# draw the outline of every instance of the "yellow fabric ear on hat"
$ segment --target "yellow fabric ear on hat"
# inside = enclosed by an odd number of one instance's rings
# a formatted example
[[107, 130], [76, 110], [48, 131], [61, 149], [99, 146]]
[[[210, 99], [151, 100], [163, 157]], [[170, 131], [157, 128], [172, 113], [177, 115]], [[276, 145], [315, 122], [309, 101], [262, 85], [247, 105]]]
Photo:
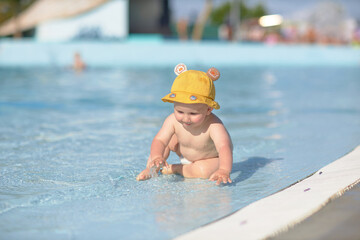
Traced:
[[219, 79], [220, 78], [220, 74], [219, 70], [215, 69], [217, 68], [212, 67], [211, 69], [210, 67], [206, 74], [208, 75], [211, 80], [215, 81]]
[[220, 78], [220, 74], [219, 70], [213, 67], [212, 67], [208, 69], [207, 74], [211, 80], [212, 79], [214, 81], [218, 80]]
[[178, 75], [179, 75], [184, 72], [187, 71], [187, 68], [185, 64], [184, 63], [180, 63], [176, 65], [174, 69], [175, 74]]

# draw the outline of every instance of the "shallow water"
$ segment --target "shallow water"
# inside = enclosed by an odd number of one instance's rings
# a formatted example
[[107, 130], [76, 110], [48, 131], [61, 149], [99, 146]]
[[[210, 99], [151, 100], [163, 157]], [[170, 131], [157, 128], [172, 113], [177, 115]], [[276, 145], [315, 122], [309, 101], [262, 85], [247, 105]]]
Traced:
[[[222, 108], [214, 112], [222, 119], [231, 134], [234, 145], [234, 165], [232, 174], [233, 184], [219, 187], [207, 180], [185, 179], [179, 176], [162, 176], [143, 182], [136, 182], [135, 177], [145, 166], [151, 142], [166, 116], [172, 112], [172, 105], [159, 100], [169, 92], [174, 76], [171, 68], [141, 69], [129, 68], [91, 69], [79, 74], [65, 69], [0, 69], [0, 239], [71, 239], [169, 239], [231, 213], [259, 199], [269, 195], [310, 174], [347, 153], [360, 143], [360, 68], [241, 67], [220, 69], [222, 76], [216, 83], [217, 99]], [[179, 161], [173, 154], [168, 161], [174, 163]], [[206, 71], [206, 67], [196, 66], [192, 68]]]

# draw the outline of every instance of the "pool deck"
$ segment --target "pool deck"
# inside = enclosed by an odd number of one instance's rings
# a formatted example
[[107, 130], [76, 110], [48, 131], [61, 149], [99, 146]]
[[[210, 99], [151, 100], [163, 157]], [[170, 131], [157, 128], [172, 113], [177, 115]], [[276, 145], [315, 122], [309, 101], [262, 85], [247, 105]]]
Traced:
[[[359, 202], [360, 196], [359, 184], [360, 180], [360, 145], [351, 152], [341, 158], [322, 168], [310, 176], [274, 194], [255, 202], [232, 214], [219, 220], [194, 230], [176, 238], [177, 240], [214, 239], [257, 239], [360, 239], [360, 231], [358, 225], [360, 218], [360, 206]], [[335, 236], [343, 236], [340, 238], [336, 238]], [[349, 238], [345, 237], [347, 232]], [[341, 210], [341, 208], [346, 209], [346, 211]], [[309, 235], [301, 235], [305, 233]], [[333, 234], [335, 231], [337, 235]]]
[[333, 240], [346, 239], [351, 240], [360, 239], [360, 230], [359, 226], [360, 218], [360, 184], [357, 185], [345, 192], [343, 196], [335, 199], [328, 204], [319, 211], [287, 231], [267, 240], [286, 240], [290, 239], [295, 240], [311, 239], [324, 240]]

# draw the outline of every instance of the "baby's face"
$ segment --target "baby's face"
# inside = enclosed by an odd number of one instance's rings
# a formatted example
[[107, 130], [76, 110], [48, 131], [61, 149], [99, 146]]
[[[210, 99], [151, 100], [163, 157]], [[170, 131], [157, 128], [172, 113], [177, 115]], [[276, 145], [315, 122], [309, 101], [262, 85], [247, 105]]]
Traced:
[[182, 103], [174, 102], [174, 112], [176, 120], [180, 123], [186, 128], [194, 128], [199, 127], [203, 123], [206, 118], [206, 116], [210, 115], [212, 108], [205, 104], [198, 103], [192, 104], [186, 104]]

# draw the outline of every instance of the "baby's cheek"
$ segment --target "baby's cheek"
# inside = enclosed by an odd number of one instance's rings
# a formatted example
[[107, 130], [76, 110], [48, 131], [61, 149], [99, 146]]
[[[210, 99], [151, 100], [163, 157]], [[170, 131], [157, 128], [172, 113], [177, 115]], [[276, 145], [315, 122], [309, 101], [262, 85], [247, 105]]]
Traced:
[[181, 116], [179, 114], [175, 113], [175, 118], [178, 122], [179, 121], [181, 120]]
[[197, 123], [202, 122], [204, 119], [204, 117], [200, 116], [196, 116], [193, 120], [192, 122]]

